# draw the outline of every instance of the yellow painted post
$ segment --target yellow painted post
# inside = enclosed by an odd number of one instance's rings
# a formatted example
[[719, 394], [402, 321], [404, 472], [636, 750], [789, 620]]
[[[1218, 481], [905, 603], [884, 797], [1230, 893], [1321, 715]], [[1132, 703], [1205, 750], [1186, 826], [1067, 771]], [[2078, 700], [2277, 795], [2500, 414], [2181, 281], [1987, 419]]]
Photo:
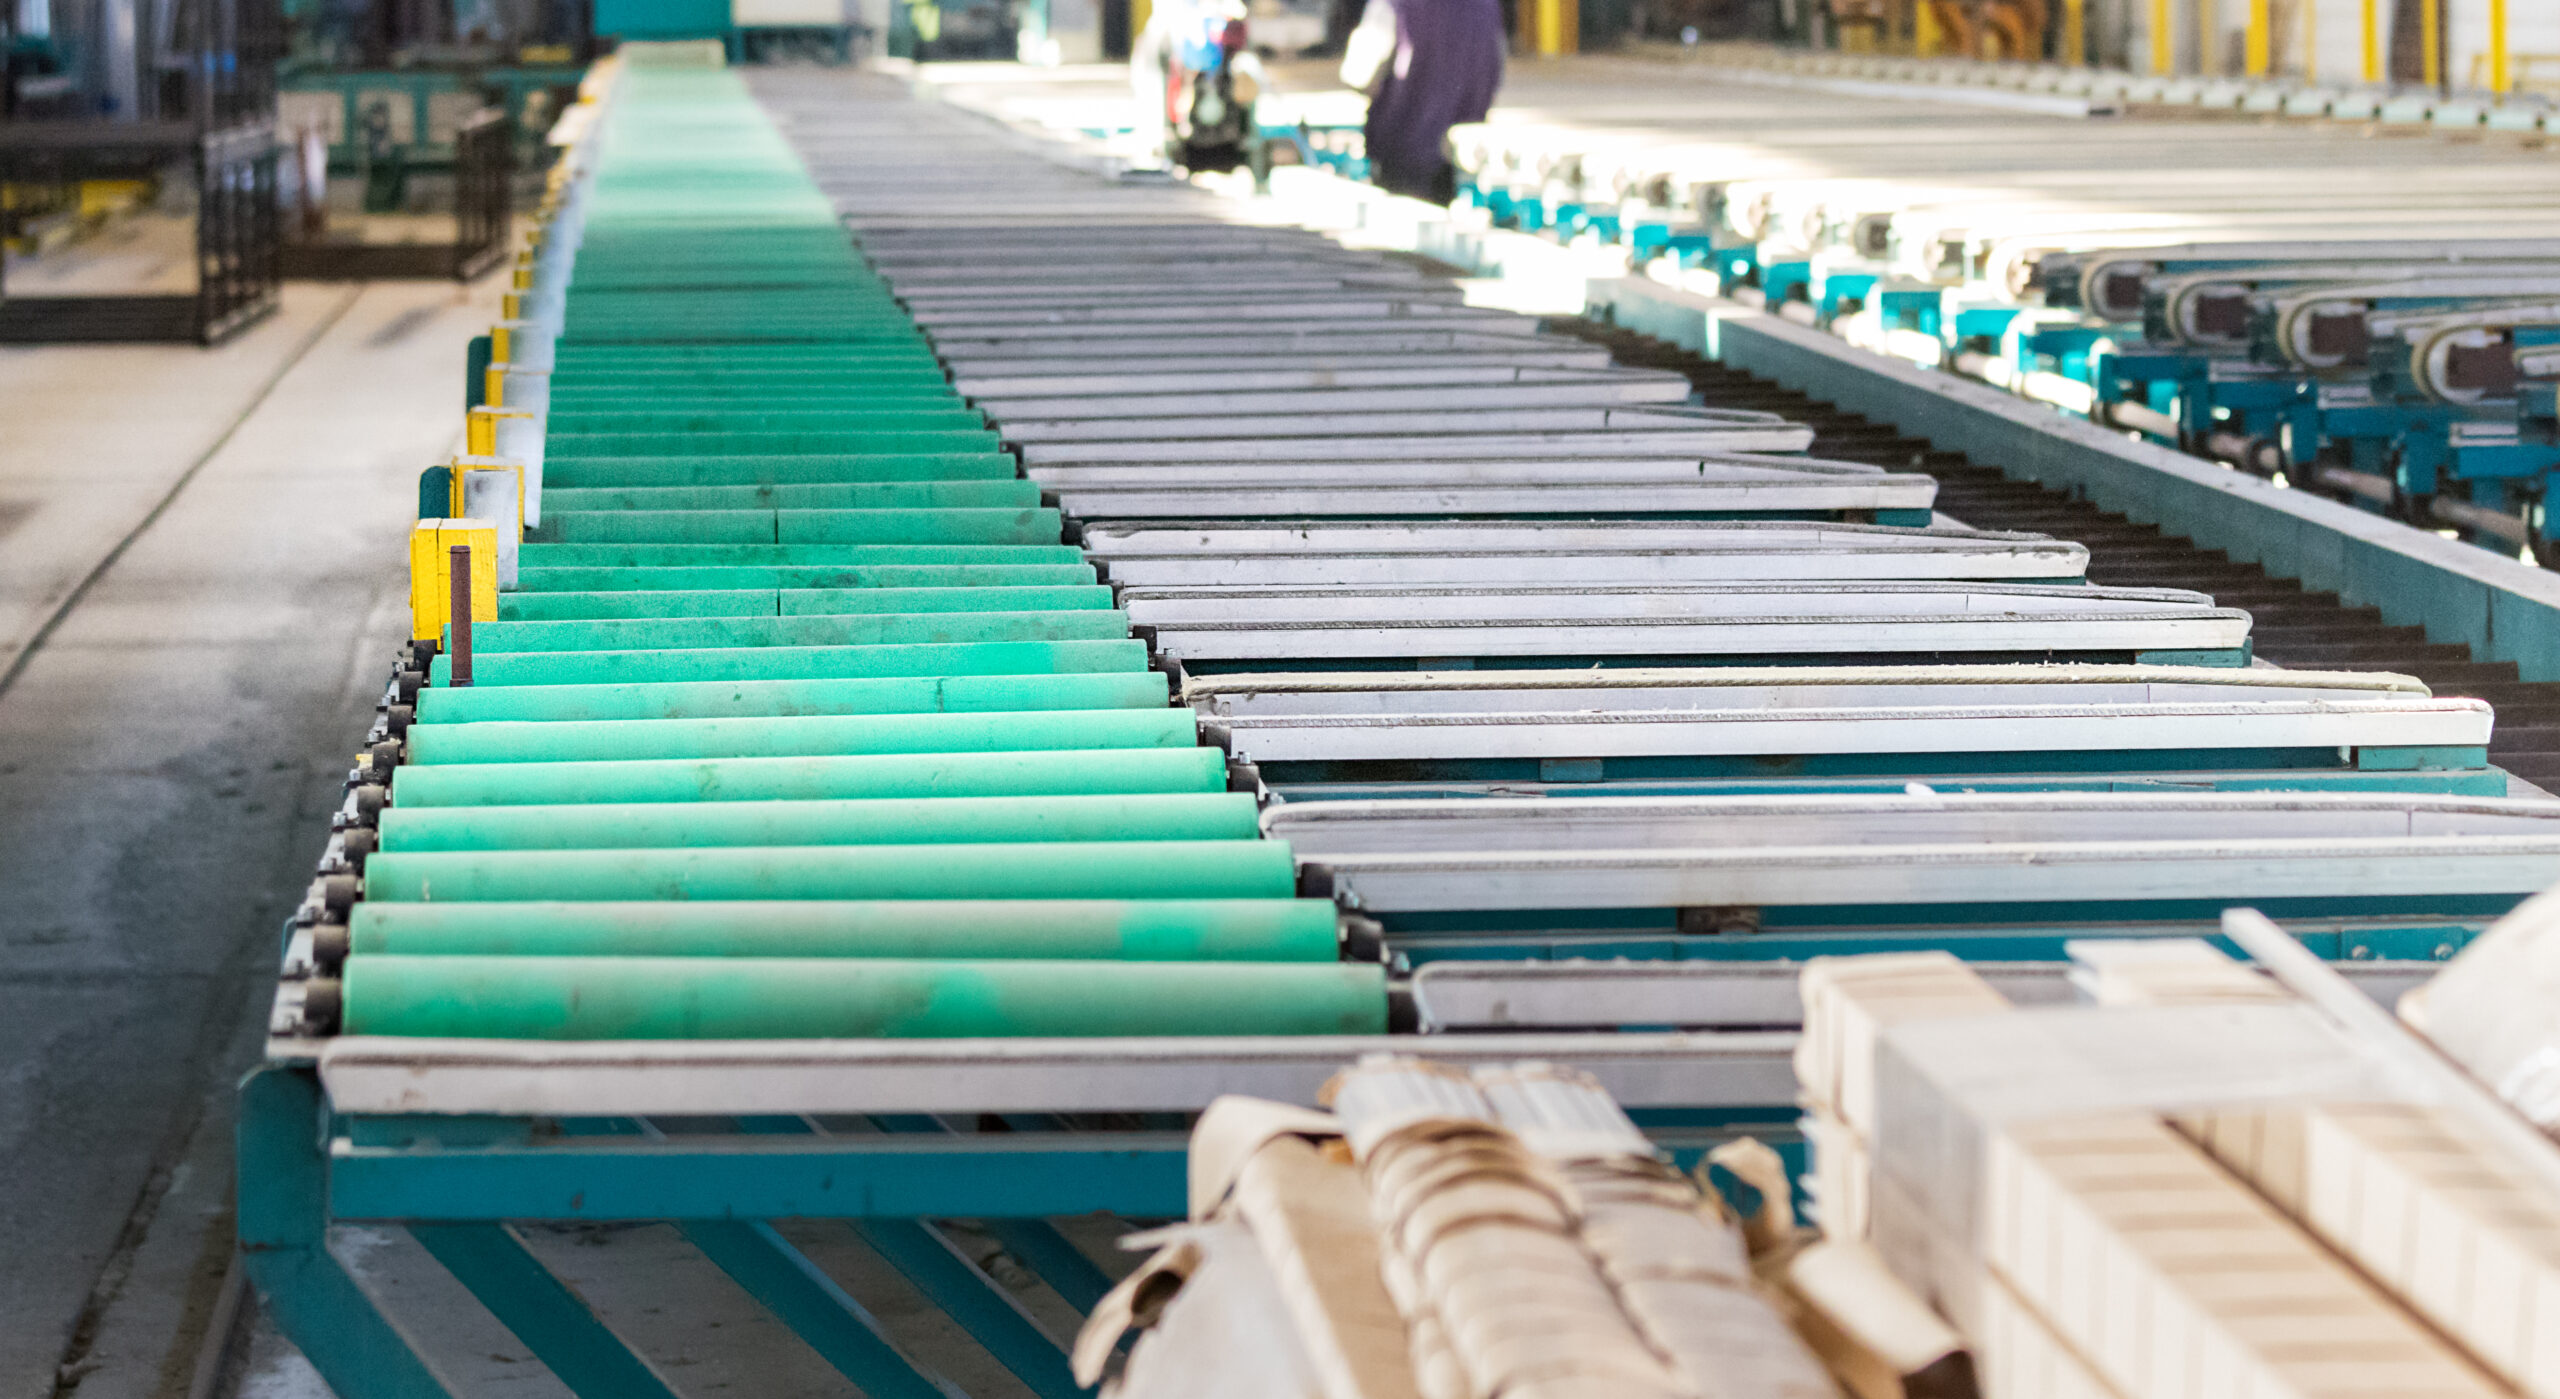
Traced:
[[455, 545], [468, 545], [472, 550], [471, 596], [474, 622], [498, 620], [498, 552], [495, 526], [486, 522], [468, 519], [419, 520], [410, 535], [410, 576], [414, 639], [437, 640], [449, 622], [451, 587], [450, 549]]
[[2061, 52], [2065, 63], [2070, 66], [2085, 66], [2087, 59], [2085, 29], [2087, 0], [2065, 0], [2061, 41]]
[[2318, 37], [2317, 14], [2320, 0], [2300, 0], [2303, 19], [2303, 49], [2300, 67], [2301, 77], [2306, 83], [2316, 81], [2318, 69], [2317, 49]]
[[2507, 0], [2487, 0], [2489, 85], [2492, 92], [2503, 96], [2512, 90], [2512, 82]]
[[2383, 81], [2383, 55], [2380, 39], [2379, 8], [2380, 0], [2363, 0], [2361, 11], [2362, 79], [2366, 84], [2378, 84]]
[[2199, 54], [2199, 75], [2219, 77], [2225, 73], [2225, 56], [2224, 37], [2217, 0], [2194, 0], [2194, 28]]
[[413, 528], [409, 541], [410, 602], [413, 619], [412, 639], [435, 640], [441, 635], [448, 609], [446, 579], [449, 566], [440, 561], [438, 534], [442, 520], [420, 520]]
[[2249, 0], [2244, 58], [2246, 75], [2253, 78], [2265, 78], [2268, 74], [2271, 58], [2271, 0]]
[[1942, 32], [1936, 16], [1932, 0], [1919, 0], [1914, 15], [1914, 47], [1919, 57], [1934, 57], [1940, 52], [1943, 42]]
[[2427, 87], [2440, 88], [2444, 81], [2441, 0], [2422, 0], [2422, 81]]
[[2175, 30], [2172, 0], [2152, 0], [2150, 16], [2150, 38], [2152, 54], [2152, 69], [2155, 75], [2166, 77], [2174, 72], [2175, 44]]
[[1527, 11], [1532, 23], [1531, 49], [1539, 56], [1552, 56], [1578, 52], [1578, 7], [1574, 0], [1530, 0]]

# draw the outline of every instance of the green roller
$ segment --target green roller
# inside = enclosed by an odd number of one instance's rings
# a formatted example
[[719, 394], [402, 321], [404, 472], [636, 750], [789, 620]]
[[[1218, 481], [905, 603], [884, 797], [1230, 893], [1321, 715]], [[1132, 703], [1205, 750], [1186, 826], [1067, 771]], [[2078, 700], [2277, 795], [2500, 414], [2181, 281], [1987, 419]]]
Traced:
[[1110, 588], [1099, 584], [1066, 587], [1046, 586], [911, 588], [778, 588], [776, 604], [781, 616], [836, 616], [867, 613], [992, 612], [1021, 612], [1113, 609], [1117, 603]]
[[929, 454], [868, 454], [860, 456], [767, 456], [589, 457], [572, 462], [546, 463], [544, 488], [657, 487], [740, 484], [808, 484], [914, 480], [1015, 479], [1019, 472], [1012, 457], [996, 452]]
[[933, 429], [973, 429], [984, 425], [980, 415], [947, 390], [927, 395], [897, 399], [884, 398], [863, 407], [773, 407], [760, 400], [748, 406], [713, 405], [578, 412], [551, 411], [548, 418], [548, 433], [573, 436], [595, 432], [700, 435], [748, 433], [760, 434], [823, 431], [868, 432], [875, 427], [892, 426], [898, 430]]
[[381, 850], [401, 853], [509, 850], [669, 849], [694, 847], [978, 844], [1004, 842], [1163, 840], [1249, 840], [1258, 836], [1258, 802], [1246, 792], [1173, 794], [706, 803], [595, 803], [553, 806], [387, 808], [379, 816]]
[[1224, 755], [1214, 748], [1114, 750], [1053, 750], [1037, 752], [494, 764], [427, 766], [404, 764], [395, 770], [391, 788], [394, 805], [410, 807], [1040, 795], [1223, 791], [1228, 786]]
[[765, 376], [717, 378], [666, 375], [597, 383], [580, 374], [569, 388], [556, 379], [549, 402], [551, 413], [612, 423], [618, 413], [657, 409], [671, 399], [709, 409], [741, 411], [751, 406], [796, 411], [846, 412], [888, 404], [933, 402], [940, 405], [962, 402], [945, 381], [915, 369], [895, 374], [841, 381]]
[[[474, 655], [474, 681], [479, 686], [582, 684], [682, 681], [823, 679], [891, 676], [1037, 673], [1043, 671], [1141, 671], [1148, 668], [1144, 644], [1133, 640], [1008, 642], [959, 645], [867, 645], [527, 653]], [[438, 655], [430, 665], [430, 684], [440, 687], [449, 684], [450, 656]]]
[[636, 760], [708, 757], [758, 757], [1192, 747], [1197, 744], [1197, 720], [1188, 708], [1059, 710], [1009, 713], [911, 714], [544, 722], [496, 722], [413, 725], [406, 734], [409, 764]]
[[1077, 548], [1054, 542], [1026, 544], [916, 544], [846, 545], [792, 544], [698, 545], [633, 543], [549, 544], [528, 540], [520, 551], [520, 567], [529, 571], [548, 568], [745, 567], [854, 569], [886, 565], [907, 566], [1069, 565], [1091, 567]]
[[688, 617], [482, 623], [474, 629], [475, 654], [698, 649], [1117, 640], [1128, 635], [1125, 613], [1084, 608], [1049, 611], [986, 611], [868, 612], [756, 617]]
[[343, 1031], [355, 1035], [515, 1039], [958, 1038], [1219, 1035], [1372, 1035], [1386, 1031], [1388, 998], [1384, 969], [1373, 965], [1316, 966], [1222, 962], [940, 961], [869, 959], [527, 958], [363, 956], [347, 961], [339, 988]]
[[1169, 703], [1169, 680], [1162, 672], [915, 677], [854, 680], [707, 682], [643, 685], [520, 686], [423, 689], [418, 696], [417, 719], [424, 723], [473, 723], [510, 720], [591, 720], [672, 719], [839, 714], [945, 713], [1161, 707]]
[[860, 509], [1025, 508], [1039, 505], [1040, 487], [1034, 482], [1018, 478], [947, 481], [892, 481], [861, 483], [740, 484], [685, 486], [545, 488], [545, 511], [626, 511], [847, 508]]
[[603, 621], [685, 617], [812, 616], [880, 613], [985, 612], [1011, 613], [1110, 609], [1114, 604], [1110, 589], [1099, 584], [1064, 586], [857, 588], [746, 590], [647, 590], [584, 592], [511, 593], [500, 596], [500, 621]]
[[723, 510], [605, 511], [550, 509], [545, 512], [539, 534], [541, 542], [611, 542], [729, 544], [773, 543], [778, 537], [772, 508]]
[[546, 435], [546, 461], [563, 461], [585, 457], [614, 457], [654, 455], [687, 456], [700, 452], [721, 455], [841, 455], [851, 453], [925, 453], [996, 450], [1001, 440], [991, 430], [956, 428], [811, 428], [785, 432], [735, 432], [682, 437], [653, 433], [606, 432], [575, 434], [553, 432]]
[[775, 616], [780, 613], [780, 590], [775, 588], [751, 589], [640, 589], [612, 592], [555, 590], [501, 593], [498, 621], [577, 621], [628, 618]]
[[1074, 587], [1093, 586], [1097, 578], [1090, 564], [895, 564], [838, 567], [720, 566], [648, 566], [614, 569], [578, 567], [521, 568], [520, 585], [526, 596], [548, 593], [582, 593], [593, 598], [617, 591], [679, 592], [772, 589], [827, 591], [872, 591], [899, 588]]
[[660, 405], [670, 399], [719, 404], [733, 397], [799, 404], [811, 401], [855, 405], [887, 397], [904, 398], [930, 393], [950, 394], [949, 381], [938, 370], [910, 363], [834, 370], [791, 370], [779, 368], [614, 370], [581, 370], [565, 380], [555, 373], [551, 402], [554, 408], [578, 409]]
[[772, 957], [991, 959], [1011, 958], [1143, 961], [1335, 962], [1340, 954], [1336, 910], [1329, 901], [1306, 899], [1229, 900], [991, 900], [710, 903], [643, 902], [470, 904], [356, 903], [349, 916], [348, 941], [351, 956]]
[[[861, 545], [891, 543], [948, 543], [1047, 544], [1061, 540], [1064, 522], [1058, 509], [947, 509], [925, 512], [883, 510], [812, 508], [776, 510], [777, 542], [783, 544]], [[929, 514], [935, 524], [930, 529], [909, 517]]]
[[923, 509], [565, 510], [545, 513], [538, 542], [728, 545], [789, 544], [1048, 544], [1060, 539], [1063, 521], [1055, 508], [984, 507]]
[[939, 844], [922, 854], [910, 846], [747, 847], [574, 851], [490, 851], [372, 855], [363, 869], [365, 897], [398, 902], [438, 902], [752, 899], [1279, 898], [1296, 892], [1289, 847], [1275, 840]]

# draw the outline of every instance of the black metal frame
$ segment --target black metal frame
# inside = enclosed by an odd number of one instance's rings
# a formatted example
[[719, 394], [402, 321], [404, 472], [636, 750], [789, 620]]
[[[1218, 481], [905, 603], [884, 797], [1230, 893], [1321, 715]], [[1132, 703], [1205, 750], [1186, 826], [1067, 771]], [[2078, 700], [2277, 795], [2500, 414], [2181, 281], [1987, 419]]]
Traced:
[[47, 122], [0, 126], [0, 179], [42, 182], [157, 174], [178, 161], [189, 162], [198, 192], [195, 291], [181, 294], [9, 297], [0, 281], [0, 343], [191, 341], [210, 346], [274, 311], [278, 302], [280, 226], [276, 203], [276, 147], [272, 123], [262, 121], [198, 135], [180, 123]]
[[176, 295], [92, 295], [11, 299], [0, 283], [0, 344], [81, 341], [187, 341], [215, 344], [277, 308], [281, 230], [276, 202], [275, 69], [285, 34], [279, 0], [191, 0], [179, 17], [190, 62], [151, 94], [157, 115], [147, 119], [31, 119], [0, 121], [0, 181], [61, 184], [86, 179], [157, 177], [181, 162], [189, 166], [198, 192], [195, 291]]
[[432, 279], [470, 280], [500, 263], [507, 255], [513, 204], [513, 123], [503, 111], [487, 107], [463, 121], [456, 131], [454, 164], [456, 237], [452, 243], [382, 244], [285, 243], [281, 250], [281, 269], [288, 278], [319, 280]]

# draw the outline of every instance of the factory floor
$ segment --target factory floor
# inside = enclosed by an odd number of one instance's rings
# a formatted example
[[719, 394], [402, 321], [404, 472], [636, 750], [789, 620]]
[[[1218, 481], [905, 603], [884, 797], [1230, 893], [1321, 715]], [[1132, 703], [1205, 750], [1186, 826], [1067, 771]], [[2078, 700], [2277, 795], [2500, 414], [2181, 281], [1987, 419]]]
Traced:
[[177, 346], [0, 347], [0, 1182], [0, 1399], [183, 1395], [229, 1251], [228, 1102], [258, 1043], [280, 924], [308, 877], [336, 791], [406, 622], [400, 556], [418, 471], [457, 445], [462, 344], [494, 317], [496, 281], [465, 289], [446, 283], [287, 286], [281, 312], [216, 350]]

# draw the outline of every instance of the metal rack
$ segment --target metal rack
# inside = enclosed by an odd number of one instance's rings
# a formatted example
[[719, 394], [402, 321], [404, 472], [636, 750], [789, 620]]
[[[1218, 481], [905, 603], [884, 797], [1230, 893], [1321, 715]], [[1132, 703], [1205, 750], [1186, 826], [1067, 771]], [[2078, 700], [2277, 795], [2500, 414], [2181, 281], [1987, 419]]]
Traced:
[[282, 47], [281, 12], [274, 0], [196, 0], [180, 9], [185, 65], [145, 91], [151, 98], [143, 114], [125, 119], [73, 117], [0, 121], [0, 181], [61, 184], [92, 179], [156, 179], [183, 165], [195, 189], [195, 289], [186, 294], [11, 297], [0, 286], [0, 342], [172, 340], [214, 344], [275, 310], [281, 230], [277, 211], [274, 68]]
[[449, 243], [286, 242], [279, 255], [283, 276], [321, 280], [448, 277], [465, 282], [499, 265], [507, 257], [514, 202], [514, 124], [498, 109], [483, 107], [455, 129], [453, 144], [455, 238]]

